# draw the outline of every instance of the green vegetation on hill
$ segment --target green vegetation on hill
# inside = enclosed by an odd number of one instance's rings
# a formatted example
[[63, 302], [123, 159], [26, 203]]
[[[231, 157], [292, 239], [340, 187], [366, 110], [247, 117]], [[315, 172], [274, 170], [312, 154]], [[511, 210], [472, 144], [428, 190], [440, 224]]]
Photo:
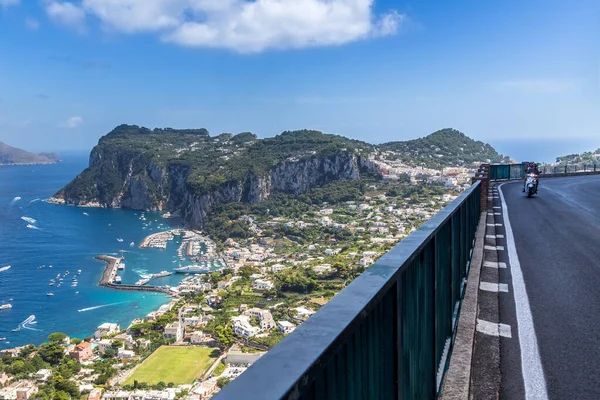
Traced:
[[458, 130], [447, 128], [435, 132], [423, 138], [405, 141], [389, 142], [378, 146], [382, 150], [390, 150], [398, 153], [398, 158], [409, 165], [422, 166], [438, 169], [448, 166], [469, 166], [475, 163], [484, 162], [508, 162], [508, 158], [501, 155], [489, 144], [473, 140]]
[[600, 148], [595, 151], [591, 152], [586, 152], [579, 154], [573, 154], [557, 157], [556, 162], [563, 164], [573, 164], [578, 163], [589, 164], [593, 164], [600, 165]]
[[156, 193], [158, 198], [165, 196], [156, 187], [158, 183], [148, 171], [150, 165], [160, 168], [177, 169], [186, 174], [185, 185], [190, 192], [197, 194], [216, 189], [227, 183], [242, 182], [250, 175], [259, 176], [288, 160], [315, 157], [327, 157], [357, 149], [369, 150], [372, 146], [362, 142], [309, 130], [286, 132], [272, 138], [258, 140], [254, 134], [245, 132], [235, 135], [227, 134], [211, 137], [206, 129], [175, 130], [170, 128], [153, 130], [131, 125], [121, 125], [100, 139], [91, 156], [91, 165], [59, 193], [67, 198], [80, 200], [84, 202], [98, 200], [102, 203], [108, 203], [127, 189], [124, 184], [128, 176], [137, 177], [143, 181], [151, 193]]

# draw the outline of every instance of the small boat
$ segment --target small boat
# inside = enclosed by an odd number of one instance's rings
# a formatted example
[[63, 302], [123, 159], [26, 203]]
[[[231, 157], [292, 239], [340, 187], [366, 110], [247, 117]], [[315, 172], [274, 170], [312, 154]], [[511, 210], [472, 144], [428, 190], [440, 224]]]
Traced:
[[49, 285], [50, 286], [54, 286], [54, 282], [50, 282]]
[[146, 278], [145, 278], [138, 280], [136, 283], [136, 285], [144, 285], [148, 283], [150, 279]]
[[9, 265], [7, 266], [5, 266], [0, 268], [0, 272], [3, 272], [11, 268], [11, 266]]
[[121, 238], [117, 238], [118, 243], [119, 242], [123, 242], [123, 239]]
[[82, 270], [81, 269], [76, 272], [79, 274], [81, 274]]
[[0, 305], [0, 310], [3, 310], [12, 308], [12, 304], [4, 304]]
[[48, 268], [52, 268], [52, 265], [49, 265]]
[[4, 337], [0, 337], [0, 341], [4, 341], [7, 339]]
[[76, 291], [75, 294], [79, 294], [79, 291]]
[[47, 296], [54, 296], [54, 294], [50, 292], [51, 293], [47, 293]]

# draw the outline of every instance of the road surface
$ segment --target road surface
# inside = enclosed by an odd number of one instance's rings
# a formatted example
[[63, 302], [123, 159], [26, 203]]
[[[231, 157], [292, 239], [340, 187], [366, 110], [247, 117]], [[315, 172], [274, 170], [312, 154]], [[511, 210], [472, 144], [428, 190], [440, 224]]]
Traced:
[[[506, 246], [507, 251], [499, 255], [499, 261], [507, 262], [508, 268], [501, 273], [500, 280], [509, 283], [511, 296], [504, 296], [500, 302], [500, 315], [503, 323], [513, 326], [513, 338], [501, 341], [502, 399], [600, 399], [600, 176], [594, 176], [542, 179], [538, 195], [528, 199], [522, 192], [522, 182], [508, 183], [500, 186], [500, 199], [494, 199], [494, 206], [501, 203], [504, 222], [503, 230], [510, 231], [498, 244]], [[535, 394], [530, 388], [535, 384], [545, 384], [547, 397]], [[533, 331], [522, 330], [528, 323], [525, 307], [529, 308]], [[520, 267], [517, 271], [510, 264], [511, 247]], [[542, 376], [534, 374], [536, 361], [541, 365]], [[519, 292], [519, 282], [524, 283], [526, 296]], [[539, 357], [531, 356], [539, 351]]]

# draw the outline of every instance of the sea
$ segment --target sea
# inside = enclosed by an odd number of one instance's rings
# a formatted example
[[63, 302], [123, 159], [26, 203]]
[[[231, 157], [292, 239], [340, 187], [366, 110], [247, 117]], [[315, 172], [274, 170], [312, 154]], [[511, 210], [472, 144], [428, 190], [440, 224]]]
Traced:
[[[182, 238], [177, 237], [164, 249], [139, 249], [139, 245], [146, 235], [179, 227], [176, 221], [164, 218], [158, 213], [143, 213], [138, 211], [81, 207], [51, 204], [45, 201], [71, 180], [88, 165], [88, 155], [69, 155], [59, 164], [31, 166], [0, 166], [0, 268], [11, 265], [10, 269], [0, 272], [0, 304], [12, 304], [12, 308], [0, 311], [0, 342], [0, 349], [44, 342], [50, 333], [60, 331], [72, 337], [84, 338], [92, 334], [99, 325], [105, 322], [119, 323], [123, 329], [134, 319], [142, 317], [170, 300], [167, 294], [114, 290], [97, 286], [106, 263], [93, 259], [98, 255], [105, 254], [125, 257], [125, 269], [119, 272], [123, 284], [133, 284], [142, 277], [191, 263], [179, 260], [176, 253]], [[150, 280], [151, 285], [177, 285], [183, 277], [180, 273], [166, 277]], [[80, 270], [77, 287], [71, 287], [72, 277]], [[64, 280], [62, 287], [57, 287], [59, 273]], [[56, 285], [49, 286], [50, 279], [55, 279]]]

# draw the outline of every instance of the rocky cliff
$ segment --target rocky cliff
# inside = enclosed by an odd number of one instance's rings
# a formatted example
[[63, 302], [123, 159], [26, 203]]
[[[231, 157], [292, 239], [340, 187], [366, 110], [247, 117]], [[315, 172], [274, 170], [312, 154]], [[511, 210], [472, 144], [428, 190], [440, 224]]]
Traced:
[[[354, 145], [337, 137], [308, 131], [283, 135], [283, 139], [274, 138], [260, 141], [246, 133], [241, 136], [211, 138], [207, 136], [173, 131], [167, 134], [162, 131], [145, 137], [109, 134], [90, 153], [89, 167], [52, 198], [54, 202], [85, 206], [117, 207], [151, 211], [166, 210], [179, 213], [190, 227], [202, 227], [211, 211], [220, 204], [232, 202], [258, 203], [275, 192], [284, 192], [299, 195], [314, 186], [337, 180], [358, 179], [362, 170], [370, 166]], [[159, 146], [149, 145], [148, 141], [157, 141]]]

